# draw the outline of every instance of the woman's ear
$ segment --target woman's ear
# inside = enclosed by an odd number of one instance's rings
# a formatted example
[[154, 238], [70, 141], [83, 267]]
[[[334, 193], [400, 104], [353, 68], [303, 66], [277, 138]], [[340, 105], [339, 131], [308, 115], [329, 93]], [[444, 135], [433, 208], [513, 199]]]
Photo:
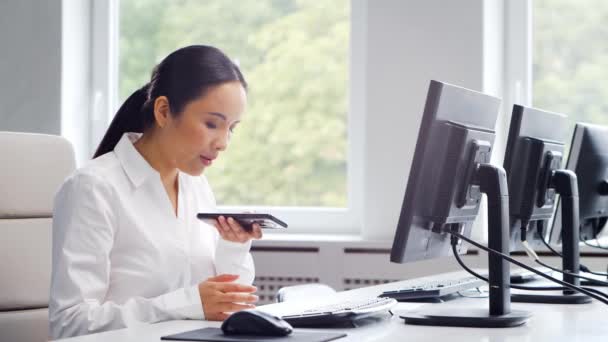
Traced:
[[166, 96], [160, 96], [155, 99], [154, 104], [154, 115], [157, 126], [161, 128], [168, 124], [171, 115], [170, 110], [169, 101]]

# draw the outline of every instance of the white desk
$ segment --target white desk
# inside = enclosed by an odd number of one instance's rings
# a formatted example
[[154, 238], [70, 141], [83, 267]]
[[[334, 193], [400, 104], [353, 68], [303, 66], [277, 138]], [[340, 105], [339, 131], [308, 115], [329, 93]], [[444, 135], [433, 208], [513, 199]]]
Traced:
[[[513, 328], [460, 328], [405, 325], [398, 316], [398, 312], [416, 309], [426, 305], [440, 305], [445, 308], [454, 306], [460, 308], [488, 308], [488, 300], [480, 298], [459, 298], [442, 304], [421, 304], [399, 303], [395, 310], [396, 316], [361, 320], [358, 328], [343, 328], [330, 330], [345, 332], [349, 336], [335, 341], [428, 341], [439, 342], [476, 341], [527, 342], [550, 341], [605, 341], [608, 337], [608, 306], [596, 301], [590, 304], [576, 305], [557, 305], [512, 303], [512, 309], [532, 311], [534, 317], [525, 325]], [[89, 335], [63, 340], [73, 342], [93, 342], [160, 341], [160, 336], [207, 327], [220, 327], [220, 322], [194, 321], [169, 321], [159, 323]], [[422, 279], [428, 280], [464, 276], [463, 271], [441, 275], [341, 292], [334, 299], [367, 296], [376, 296], [384, 291], [397, 288], [401, 284], [416, 282]], [[263, 310], [277, 314], [292, 311], [294, 307], [309, 306], [323, 299], [306, 298], [304, 302], [275, 304], [258, 307]]]

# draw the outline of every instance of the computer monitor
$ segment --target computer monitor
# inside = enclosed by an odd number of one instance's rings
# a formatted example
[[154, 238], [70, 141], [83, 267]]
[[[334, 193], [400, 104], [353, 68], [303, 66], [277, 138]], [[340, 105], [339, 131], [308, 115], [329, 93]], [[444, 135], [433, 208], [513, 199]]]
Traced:
[[[566, 168], [576, 173], [577, 177], [579, 194], [579, 217], [580, 227], [579, 236], [582, 241], [596, 239], [605, 227], [608, 219], [608, 127], [597, 125], [581, 123], [577, 123], [575, 127]], [[561, 200], [558, 204], [558, 210], [551, 230], [550, 239], [551, 244], [562, 244], [562, 218], [560, 209], [562, 205]]]
[[[510, 250], [522, 250], [521, 238], [523, 233], [525, 241], [533, 248], [542, 246], [542, 238], [536, 228], [538, 224], [550, 220], [553, 215], [556, 203], [556, 188], [549, 183], [552, 173], [561, 168], [563, 151], [568, 128], [565, 115], [527, 107], [515, 104], [513, 107], [503, 165], [507, 175], [509, 190], [510, 242]], [[548, 233], [546, 228], [542, 234]]]
[[[503, 169], [489, 164], [495, 135], [494, 128], [500, 106], [500, 99], [478, 92], [436, 81], [431, 81], [429, 88], [406, 190], [391, 252], [391, 261], [401, 263], [452, 255], [452, 236], [448, 231], [455, 231], [469, 237], [473, 223], [479, 211], [482, 193], [488, 192], [489, 221], [488, 240], [490, 248], [508, 253], [508, 199], [506, 177]], [[524, 324], [529, 317], [529, 313], [510, 310], [509, 265], [500, 257], [489, 255], [490, 311], [479, 310], [458, 314], [451, 312], [418, 312], [402, 316], [406, 323], [432, 325], [503, 327]], [[458, 254], [466, 253], [466, 248], [460, 244]]]
[[[553, 216], [558, 194], [568, 204], [562, 208], [568, 220], [564, 220], [565, 229], [568, 233], [569, 243], [564, 245], [562, 267], [566, 272], [579, 273], [579, 254], [578, 241], [578, 194], [576, 176], [573, 172], [561, 169], [562, 159], [568, 126], [565, 115], [519, 105], [514, 105], [512, 113], [504, 162], [509, 188], [510, 246], [511, 251], [542, 246], [547, 234], [546, 224]], [[569, 290], [565, 290], [563, 295], [515, 294], [511, 297], [512, 301], [519, 302], [573, 304], [585, 304], [591, 301], [590, 297], [576, 294]], [[580, 285], [579, 279], [570, 274], [564, 276], [564, 281], [574, 285]]]

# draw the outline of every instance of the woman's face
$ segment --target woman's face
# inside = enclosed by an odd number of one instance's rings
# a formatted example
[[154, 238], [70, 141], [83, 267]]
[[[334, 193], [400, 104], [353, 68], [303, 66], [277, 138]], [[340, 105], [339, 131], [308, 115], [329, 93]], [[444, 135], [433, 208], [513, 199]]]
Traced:
[[172, 160], [175, 167], [188, 174], [195, 176], [201, 175], [205, 168], [209, 167], [222, 151], [227, 148], [233, 131], [242, 118], [247, 102], [246, 92], [240, 82], [234, 81], [209, 88], [204, 95], [188, 103], [180, 114], [175, 117], [171, 114], [167, 118], [167, 124], [162, 129], [165, 142], [163, 145], [169, 147], [166, 151]]

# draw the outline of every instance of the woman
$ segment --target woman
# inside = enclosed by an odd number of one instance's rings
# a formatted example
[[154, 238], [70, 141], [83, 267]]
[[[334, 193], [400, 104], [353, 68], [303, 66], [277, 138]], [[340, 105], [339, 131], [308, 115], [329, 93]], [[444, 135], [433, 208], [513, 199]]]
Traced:
[[53, 228], [53, 253], [49, 313], [51, 334], [54, 339], [172, 319], [195, 319], [224, 320], [231, 312], [254, 307], [256, 287], [250, 286], [255, 272], [249, 251], [251, 240], [261, 238], [262, 234], [258, 225], [249, 234], [234, 219], [220, 217], [214, 228], [199, 221], [195, 213], [214, 211], [215, 197], [202, 173], [227, 146], [233, 131], [242, 118], [246, 103], [246, 83], [239, 69], [218, 49], [206, 46], [190, 46], [171, 53], [153, 70], [150, 82], [129, 97], [117, 113], [90, 163], [78, 170], [65, 181], [55, 198]]

